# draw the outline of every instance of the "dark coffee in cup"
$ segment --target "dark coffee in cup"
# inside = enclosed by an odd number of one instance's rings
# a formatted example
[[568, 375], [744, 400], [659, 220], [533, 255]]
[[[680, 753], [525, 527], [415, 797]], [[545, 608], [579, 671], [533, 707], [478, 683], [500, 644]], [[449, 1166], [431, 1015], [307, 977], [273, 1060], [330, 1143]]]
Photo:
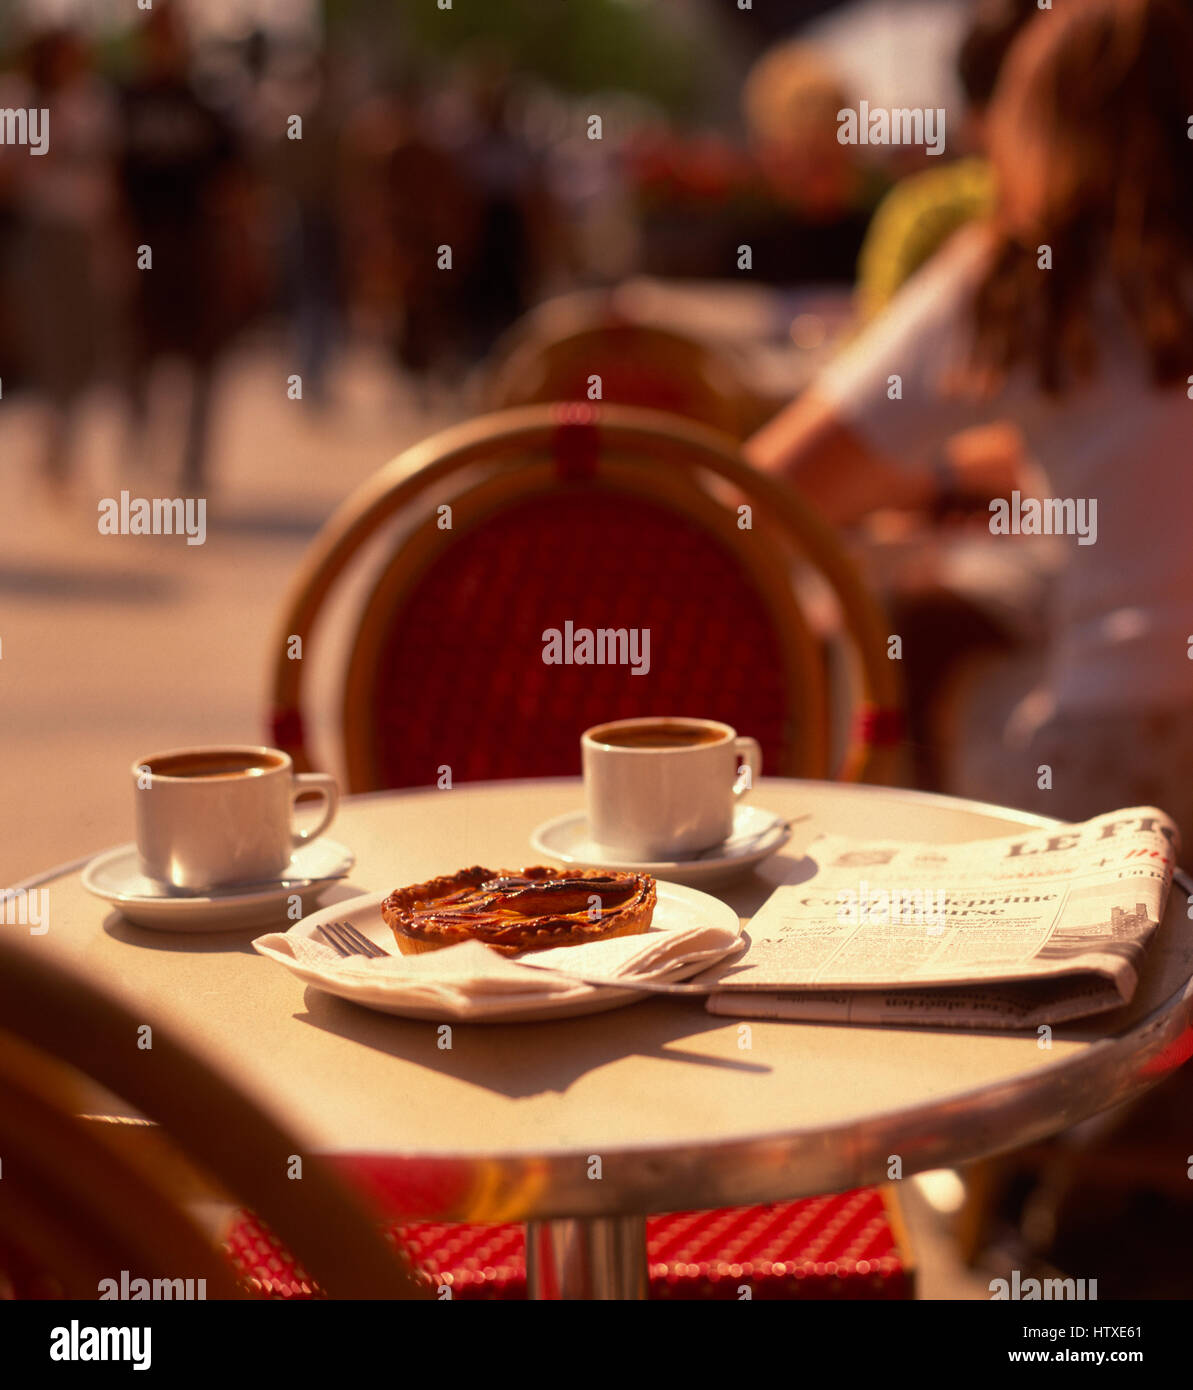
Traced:
[[650, 720], [645, 720], [638, 724], [620, 723], [590, 731], [590, 738], [607, 747], [640, 749], [659, 749], [693, 747], [726, 741], [726, 734], [719, 728], [703, 724]]
[[273, 754], [242, 753], [230, 750], [215, 750], [208, 752], [175, 754], [152, 758], [146, 765], [153, 776], [173, 778], [201, 778], [258, 775], [275, 770], [285, 765], [285, 759]]

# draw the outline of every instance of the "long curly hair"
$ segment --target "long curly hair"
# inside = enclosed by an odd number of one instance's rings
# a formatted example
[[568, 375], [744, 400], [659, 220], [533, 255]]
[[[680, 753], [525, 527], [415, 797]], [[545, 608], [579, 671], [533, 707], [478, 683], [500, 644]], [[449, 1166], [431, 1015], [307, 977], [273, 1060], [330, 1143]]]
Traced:
[[973, 368], [991, 386], [1015, 366], [1032, 369], [1045, 393], [1056, 396], [1097, 374], [1099, 356], [1097, 300], [1112, 288], [1157, 386], [1171, 385], [1193, 373], [1193, 3], [1189, 0], [1060, 0], [1029, 23], [1009, 56], [990, 108], [990, 148], [1000, 187], [991, 258], [975, 296]]

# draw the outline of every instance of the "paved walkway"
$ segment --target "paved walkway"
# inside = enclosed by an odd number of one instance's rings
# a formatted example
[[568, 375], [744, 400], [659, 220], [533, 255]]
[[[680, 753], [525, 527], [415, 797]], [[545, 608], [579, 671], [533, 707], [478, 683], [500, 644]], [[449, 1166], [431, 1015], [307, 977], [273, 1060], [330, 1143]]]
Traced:
[[37, 446], [44, 418], [33, 401], [18, 397], [0, 399], [0, 786], [3, 797], [0, 886], [57, 863], [132, 838], [132, 796], [127, 769], [135, 757], [166, 747], [202, 741], [263, 742], [269, 647], [282, 596], [307, 544], [338, 501], [398, 450], [467, 412], [461, 402], [428, 411], [381, 362], [361, 352], [341, 363], [334, 385], [335, 404], [322, 413], [286, 398], [283, 353], [258, 345], [229, 360], [220, 379], [214, 427], [206, 543], [189, 547], [181, 537], [99, 535], [99, 501], [127, 487], [135, 495], [173, 497], [177, 491], [169, 408], [180, 399], [167, 377], [160, 390], [161, 469], [142, 479], [121, 479], [122, 415], [117, 402], [100, 397], [89, 404], [79, 432], [78, 475], [67, 499], [50, 499], [37, 472]]

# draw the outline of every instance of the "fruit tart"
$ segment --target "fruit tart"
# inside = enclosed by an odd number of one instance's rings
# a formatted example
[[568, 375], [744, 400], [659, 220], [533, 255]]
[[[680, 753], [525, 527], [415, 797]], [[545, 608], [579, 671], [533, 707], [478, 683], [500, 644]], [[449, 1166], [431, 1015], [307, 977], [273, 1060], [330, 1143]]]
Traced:
[[473, 939], [508, 954], [574, 945], [644, 932], [651, 923], [656, 901], [656, 882], [651, 876], [603, 870], [561, 870], [540, 866], [514, 871], [474, 867], [394, 891], [382, 902], [382, 917], [394, 933], [401, 953], [411, 954], [430, 951]]

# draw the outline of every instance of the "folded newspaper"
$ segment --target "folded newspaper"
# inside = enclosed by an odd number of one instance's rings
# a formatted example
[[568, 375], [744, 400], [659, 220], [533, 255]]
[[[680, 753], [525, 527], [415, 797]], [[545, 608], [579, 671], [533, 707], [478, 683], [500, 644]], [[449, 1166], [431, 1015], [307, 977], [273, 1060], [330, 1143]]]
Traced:
[[748, 949], [700, 977], [725, 986], [706, 1003], [710, 1012], [736, 1016], [877, 1024], [885, 1023], [1031, 1029], [1113, 1009], [1132, 1000], [1144, 947], [1163, 916], [1180, 844], [1171, 818], [1153, 807], [1136, 807], [1075, 824], [958, 844], [861, 842], [827, 834], [807, 850], [818, 871], [806, 882], [778, 887], [748, 925]]

